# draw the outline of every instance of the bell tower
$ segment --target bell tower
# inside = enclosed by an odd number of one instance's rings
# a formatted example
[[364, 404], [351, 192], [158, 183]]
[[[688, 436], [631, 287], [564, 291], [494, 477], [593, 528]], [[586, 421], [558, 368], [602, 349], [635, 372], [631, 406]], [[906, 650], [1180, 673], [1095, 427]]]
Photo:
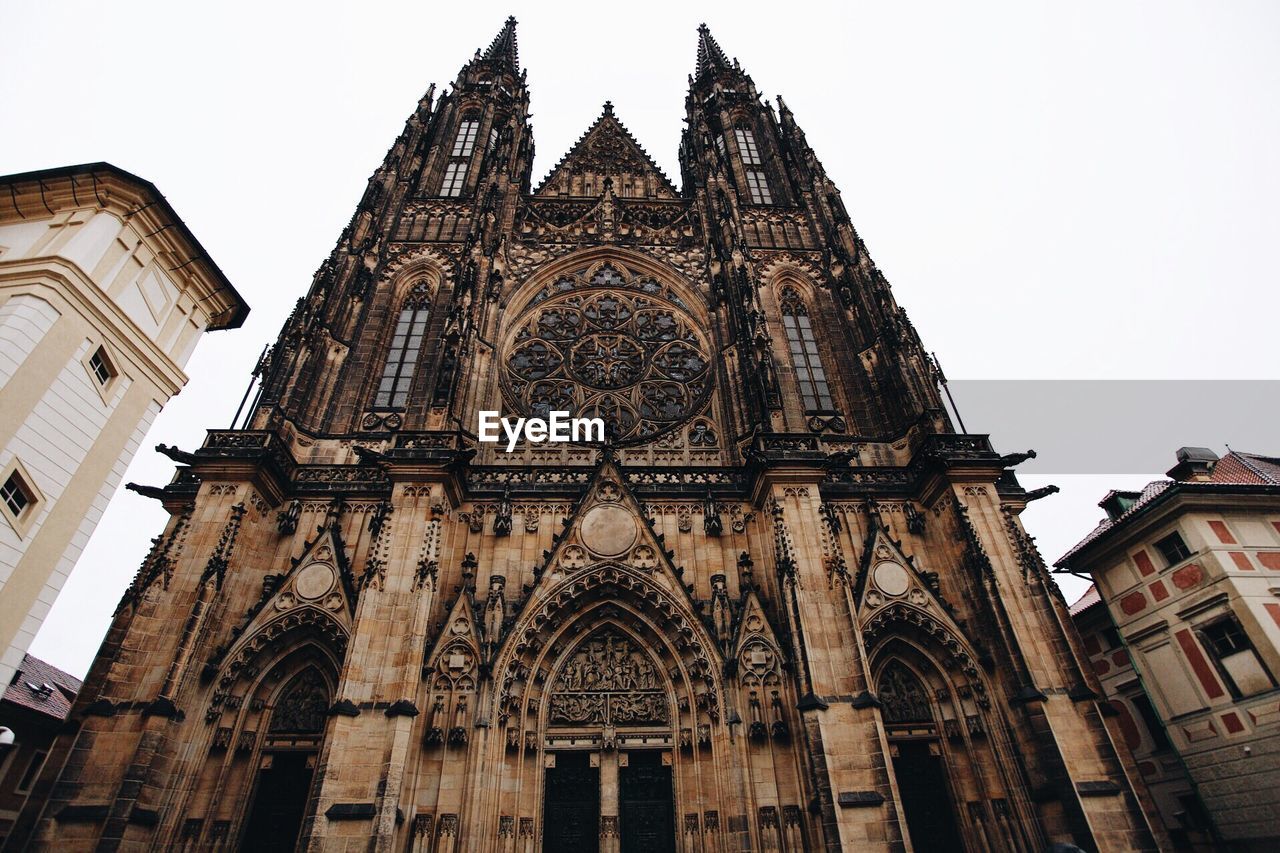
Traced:
[[[172, 483], [135, 490], [162, 503], [171, 516], [131, 585], [13, 838], [51, 847], [246, 850], [267, 842], [313, 850], [462, 851], [1037, 850], [1062, 842], [1088, 850], [1157, 849], [1135, 786], [1056, 587], [1018, 515], [1031, 499], [1012, 471], [1026, 454], [998, 454], [984, 435], [957, 434], [938, 399], [937, 370], [852, 225], [839, 194], [781, 96], [772, 104], [702, 26], [679, 146], [680, 186], [661, 171], [609, 101], [535, 186], [528, 91], [511, 19], [442, 94], [426, 93], [374, 174], [352, 218], [258, 368], [259, 393], [244, 421], [190, 450], [160, 447], [178, 466]], [[548, 441], [527, 430], [512, 444], [479, 441], [479, 414], [535, 420], [560, 411], [604, 421], [605, 440]]]

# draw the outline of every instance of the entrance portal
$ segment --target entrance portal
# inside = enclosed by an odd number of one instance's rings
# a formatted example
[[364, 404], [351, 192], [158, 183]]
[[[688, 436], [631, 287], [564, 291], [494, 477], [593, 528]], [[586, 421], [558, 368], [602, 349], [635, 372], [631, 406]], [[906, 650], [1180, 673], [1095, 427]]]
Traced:
[[599, 845], [600, 785], [598, 768], [590, 767], [590, 754], [583, 752], [562, 752], [555, 754], [555, 766], [546, 769], [543, 841], [543, 850], [547, 853], [597, 853]]
[[314, 753], [293, 751], [264, 754], [264, 764], [269, 764], [260, 771], [250, 815], [241, 838], [240, 850], [256, 853], [289, 853], [295, 849], [306, 808], [313, 773]]
[[622, 853], [675, 853], [675, 833], [673, 805], [672, 767], [663, 765], [661, 752], [653, 751], [630, 751], [628, 755], [628, 765], [619, 769], [620, 840]]
[[914, 848], [932, 853], [962, 853], [963, 848], [948, 794], [947, 778], [940, 755], [935, 755], [930, 741], [898, 741], [895, 745], [898, 755], [892, 760], [910, 838]]

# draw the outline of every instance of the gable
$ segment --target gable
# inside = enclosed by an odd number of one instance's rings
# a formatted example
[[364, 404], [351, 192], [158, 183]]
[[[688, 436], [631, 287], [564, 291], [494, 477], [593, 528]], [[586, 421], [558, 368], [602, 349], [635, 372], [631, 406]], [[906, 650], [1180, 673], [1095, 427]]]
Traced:
[[618, 196], [657, 199], [674, 199], [678, 195], [672, 184], [630, 133], [613, 115], [611, 104], [606, 104], [605, 111], [562, 159], [534, 193], [538, 197], [594, 197], [603, 193], [606, 179], [611, 181], [613, 193]]

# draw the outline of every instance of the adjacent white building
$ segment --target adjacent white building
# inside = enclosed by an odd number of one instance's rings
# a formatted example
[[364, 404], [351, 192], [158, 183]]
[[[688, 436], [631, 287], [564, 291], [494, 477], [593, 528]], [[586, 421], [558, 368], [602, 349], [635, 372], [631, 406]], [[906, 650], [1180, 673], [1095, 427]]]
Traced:
[[183, 368], [203, 332], [238, 327], [248, 313], [247, 305], [153, 184], [106, 163], [96, 163], [0, 177], [0, 689], [8, 683], [91, 534], [157, 412], [187, 381]]

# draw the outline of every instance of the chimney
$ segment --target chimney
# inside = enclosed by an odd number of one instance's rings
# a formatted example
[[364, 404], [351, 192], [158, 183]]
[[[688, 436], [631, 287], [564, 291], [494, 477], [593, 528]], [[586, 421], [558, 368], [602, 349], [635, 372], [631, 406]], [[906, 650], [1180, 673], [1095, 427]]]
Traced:
[[1178, 464], [1166, 472], [1168, 476], [1177, 481], [1190, 482], [1208, 482], [1214, 465], [1219, 459], [1218, 455], [1210, 449], [1202, 447], [1181, 447], [1176, 454]]

